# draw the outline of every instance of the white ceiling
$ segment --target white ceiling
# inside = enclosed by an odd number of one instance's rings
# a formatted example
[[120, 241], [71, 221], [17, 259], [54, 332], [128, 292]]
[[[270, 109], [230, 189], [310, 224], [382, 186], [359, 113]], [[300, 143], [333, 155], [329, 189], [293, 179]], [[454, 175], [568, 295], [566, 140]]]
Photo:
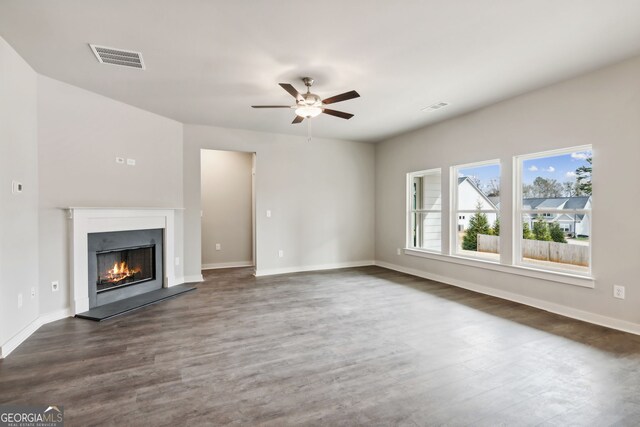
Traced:
[[[356, 115], [349, 121], [323, 115], [313, 121], [312, 132], [317, 136], [375, 142], [640, 53], [640, 0], [330, 0], [312, 1], [274, 0], [248, 1], [234, 0], [0, 0], [0, 34], [40, 73], [183, 122], [282, 133], [306, 135], [306, 125], [291, 125], [294, 114], [291, 110], [253, 110], [250, 104], [290, 104], [294, 99], [278, 86], [278, 82], [290, 82], [302, 92], [303, 84], [297, 79], [307, 75], [317, 79], [313, 90], [323, 98], [354, 89], [362, 96], [333, 106]], [[147, 69], [143, 71], [98, 63], [87, 43], [143, 52]], [[421, 112], [421, 108], [440, 101], [451, 102], [451, 107], [432, 113]]]

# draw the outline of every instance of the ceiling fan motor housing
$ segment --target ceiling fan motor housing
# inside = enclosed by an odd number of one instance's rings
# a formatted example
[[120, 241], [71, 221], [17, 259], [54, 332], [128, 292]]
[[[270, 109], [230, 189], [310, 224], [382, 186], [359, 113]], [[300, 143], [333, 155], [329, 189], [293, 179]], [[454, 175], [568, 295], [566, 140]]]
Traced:
[[305, 94], [301, 94], [303, 99], [297, 102], [298, 105], [305, 106], [321, 106], [322, 102], [321, 98], [317, 95], [312, 93], [307, 93]]

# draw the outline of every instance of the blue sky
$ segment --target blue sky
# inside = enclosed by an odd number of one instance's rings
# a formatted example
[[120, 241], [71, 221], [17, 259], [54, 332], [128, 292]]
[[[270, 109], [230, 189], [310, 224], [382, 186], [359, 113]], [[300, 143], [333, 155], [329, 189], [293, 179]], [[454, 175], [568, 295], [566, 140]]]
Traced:
[[484, 165], [486, 166], [473, 167], [461, 169], [458, 170], [459, 176], [474, 176], [480, 179], [482, 185], [486, 185], [493, 179], [499, 180], [500, 176], [500, 165]]
[[[583, 151], [560, 155], [527, 160], [523, 162], [523, 180], [525, 184], [531, 184], [535, 178], [539, 176], [548, 179], [555, 179], [559, 182], [575, 182], [575, 172], [577, 168], [588, 165], [586, 158], [591, 156], [591, 152], [587, 152]], [[482, 166], [459, 169], [459, 176], [474, 176], [478, 177], [483, 185], [487, 185], [491, 179], [499, 179], [500, 173], [500, 165], [488, 165]]]
[[555, 179], [560, 182], [574, 182], [576, 178], [575, 173], [576, 169], [582, 166], [588, 166], [586, 158], [591, 156], [591, 152], [575, 152], [568, 154], [527, 160], [523, 162], [523, 180], [525, 184], [530, 184], [538, 176], [549, 179]]

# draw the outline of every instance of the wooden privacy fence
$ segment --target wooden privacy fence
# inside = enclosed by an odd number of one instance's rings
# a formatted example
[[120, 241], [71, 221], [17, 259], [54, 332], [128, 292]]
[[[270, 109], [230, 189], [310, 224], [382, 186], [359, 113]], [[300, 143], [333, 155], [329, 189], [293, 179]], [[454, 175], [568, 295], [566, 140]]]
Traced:
[[[522, 244], [523, 258], [533, 259], [574, 265], [585, 266], [589, 266], [589, 247], [564, 243], [523, 239]], [[499, 236], [495, 236], [478, 234], [477, 245], [477, 251], [482, 252], [499, 253]]]
[[499, 253], [499, 236], [487, 235], [481, 234], [477, 234], [477, 250], [480, 252]]

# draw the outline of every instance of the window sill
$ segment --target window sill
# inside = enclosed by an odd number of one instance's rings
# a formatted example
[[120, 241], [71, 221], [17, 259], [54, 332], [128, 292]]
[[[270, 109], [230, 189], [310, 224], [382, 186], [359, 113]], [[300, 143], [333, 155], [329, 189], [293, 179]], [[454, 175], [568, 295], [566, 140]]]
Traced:
[[404, 254], [407, 255], [419, 257], [468, 266], [480, 268], [523, 276], [588, 288], [594, 288], [594, 278], [591, 277], [559, 272], [538, 269], [530, 267], [515, 265], [505, 265], [497, 263], [493, 261], [478, 259], [473, 259], [455, 255], [451, 255], [409, 248], [404, 248]]

